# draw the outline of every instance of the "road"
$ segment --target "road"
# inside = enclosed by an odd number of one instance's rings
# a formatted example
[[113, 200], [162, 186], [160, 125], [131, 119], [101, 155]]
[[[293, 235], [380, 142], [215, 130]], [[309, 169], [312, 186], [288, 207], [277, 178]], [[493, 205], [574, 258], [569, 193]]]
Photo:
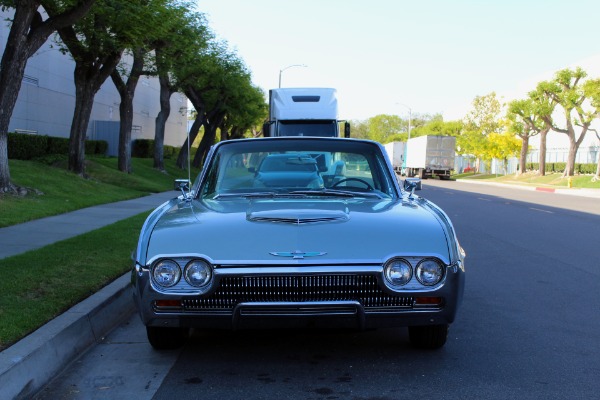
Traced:
[[108, 336], [103, 343], [93, 348], [41, 393], [38, 399], [103, 399], [107, 398], [142, 399], [406, 399], [425, 398], [448, 399], [587, 399], [600, 397], [600, 252], [597, 245], [600, 232], [600, 199], [586, 198], [463, 183], [427, 180], [420, 194], [439, 204], [452, 219], [467, 256], [467, 281], [464, 300], [445, 347], [438, 351], [419, 351], [409, 347], [406, 329], [393, 329], [361, 332], [299, 331], [197, 332], [183, 350], [157, 353], [147, 344], [144, 329], [137, 316]]

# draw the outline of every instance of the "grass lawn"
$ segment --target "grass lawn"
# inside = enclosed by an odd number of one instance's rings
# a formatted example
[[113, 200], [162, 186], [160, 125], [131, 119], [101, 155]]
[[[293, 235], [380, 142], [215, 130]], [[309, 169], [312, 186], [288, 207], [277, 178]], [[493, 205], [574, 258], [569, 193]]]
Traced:
[[119, 277], [132, 268], [131, 253], [135, 248], [141, 227], [149, 211], [103, 228], [32, 251], [19, 255], [0, 260], [0, 269], [3, 277], [0, 281], [0, 350], [9, 346]]
[[[533, 173], [527, 173], [520, 175], [497, 175], [473, 174], [470, 173], [466, 174], [461, 174], [453, 175], [453, 179], [472, 179], [511, 184], [546, 187], [561, 188], [569, 188], [569, 179], [562, 176], [562, 174], [547, 174], [543, 177]], [[572, 188], [600, 189], [600, 181], [592, 182], [593, 175], [577, 175], [572, 177], [571, 182]]]
[[[131, 254], [135, 247], [141, 227], [148, 213], [144, 213], [107, 227], [30, 252], [0, 260], [0, 329], [0, 350], [19, 340], [42, 325], [108, 284], [131, 268]], [[87, 179], [66, 170], [66, 157], [52, 156], [42, 160], [32, 161], [9, 160], [11, 179], [16, 185], [37, 190], [42, 193], [36, 194], [33, 190], [25, 197], [6, 195], [0, 196], [0, 227], [6, 226], [91, 206], [140, 197], [152, 193], [173, 190], [173, 179], [187, 177], [187, 171], [176, 168], [174, 160], [165, 160], [165, 173], [154, 169], [152, 159], [132, 159], [132, 174], [118, 172], [116, 158], [100, 157], [88, 157], [86, 163]], [[192, 173], [192, 180], [198, 172], [196, 168]]]
[[[36, 189], [44, 194], [31, 193], [25, 197], [18, 197], [10, 195], [0, 196], [0, 228], [31, 220], [63, 213], [91, 206], [135, 198], [149, 194], [172, 190], [174, 178], [187, 178], [187, 172], [175, 166], [174, 160], [166, 160], [166, 173], [160, 172], [152, 167], [153, 159], [132, 159], [133, 171], [130, 175], [117, 170], [117, 158], [99, 157], [87, 157], [86, 166], [87, 180], [66, 170], [66, 159], [54, 159], [50, 162], [9, 160], [11, 178], [16, 185]], [[195, 170], [192, 173], [192, 180], [199, 171]]]

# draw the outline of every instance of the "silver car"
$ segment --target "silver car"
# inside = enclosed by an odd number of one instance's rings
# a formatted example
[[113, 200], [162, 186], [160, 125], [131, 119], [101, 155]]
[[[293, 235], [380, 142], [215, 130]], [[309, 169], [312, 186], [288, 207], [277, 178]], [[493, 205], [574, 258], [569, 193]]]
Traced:
[[[420, 181], [407, 179], [401, 187], [381, 145], [372, 141], [337, 138], [279, 137], [225, 141], [212, 146], [202, 171], [193, 185], [181, 182], [182, 195], [160, 206], [148, 217], [141, 231], [132, 274], [135, 301], [151, 345], [157, 349], [175, 348], [183, 344], [190, 329], [224, 328], [233, 329], [281, 327], [337, 327], [365, 329], [408, 326], [410, 342], [418, 348], [439, 348], [445, 344], [449, 326], [454, 321], [464, 289], [464, 254], [449, 218], [435, 205], [413, 193], [420, 188]], [[267, 184], [257, 184], [257, 173], [268, 159], [283, 159], [288, 166], [288, 180], [271, 177]], [[310, 171], [296, 175], [300, 165]], [[317, 173], [320, 179], [301, 179]]]

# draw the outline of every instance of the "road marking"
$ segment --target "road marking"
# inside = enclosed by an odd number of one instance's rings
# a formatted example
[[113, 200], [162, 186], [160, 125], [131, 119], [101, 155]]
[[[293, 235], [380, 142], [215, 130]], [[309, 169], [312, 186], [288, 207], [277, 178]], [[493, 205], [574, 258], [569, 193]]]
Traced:
[[530, 207], [531, 210], [540, 211], [538, 212], [543, 212], [551, 214], [554, 214], [554, 212], [546, 210]]
[[488, 201], [492, 201], [492, 200], [484, 198], [478, 197], [479, 200]]

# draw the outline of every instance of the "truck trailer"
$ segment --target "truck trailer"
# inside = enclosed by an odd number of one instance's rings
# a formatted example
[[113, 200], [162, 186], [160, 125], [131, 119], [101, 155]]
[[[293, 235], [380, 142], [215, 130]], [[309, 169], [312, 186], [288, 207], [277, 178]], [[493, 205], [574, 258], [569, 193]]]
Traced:
[[[269, 120], [263, 126], [263, 136], [313, 136], [340, 137], [338, 114], [337, 91], [332, 88], [279, 88], [269, 90]], [[344, 137], [350, 137], [350, 125], [346, 122], [344, 126]]]
[[404, 167], [405, 151], [406, 142], [391, 142], [384, 145], [386, 152], [395, 172], [401, 173]]
[[417, 176], [422, 179], [426, 179], [430, 177], [437, 176], [445, 180], [449, 179], [454, 167], [456, 138], [452, 136], [446, 136], [428, 135], [409, 139], [406, 144], [407, 148], [406, 165], [406, 175], [409, 177]]

